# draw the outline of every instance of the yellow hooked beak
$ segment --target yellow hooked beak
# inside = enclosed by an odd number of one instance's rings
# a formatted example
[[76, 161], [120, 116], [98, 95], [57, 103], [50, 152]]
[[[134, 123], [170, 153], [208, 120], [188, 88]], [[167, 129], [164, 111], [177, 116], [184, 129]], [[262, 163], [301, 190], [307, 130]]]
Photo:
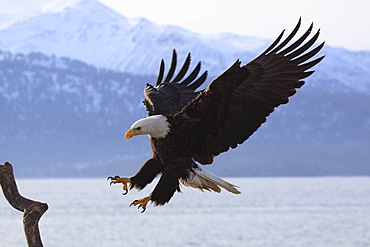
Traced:
[[125, 139], [127, 140], [136, 135], [137, 135], [133, 129], [129, 129], [125, 134]]

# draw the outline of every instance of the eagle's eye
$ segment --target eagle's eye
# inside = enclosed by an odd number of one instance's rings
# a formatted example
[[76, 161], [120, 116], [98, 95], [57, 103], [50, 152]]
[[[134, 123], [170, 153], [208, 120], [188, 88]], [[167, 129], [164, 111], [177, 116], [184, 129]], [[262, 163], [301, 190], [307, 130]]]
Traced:
[[137, 127], [136, 129], [135, 127], [135, 130], [140, 131], [141, 129], [141, 127]]

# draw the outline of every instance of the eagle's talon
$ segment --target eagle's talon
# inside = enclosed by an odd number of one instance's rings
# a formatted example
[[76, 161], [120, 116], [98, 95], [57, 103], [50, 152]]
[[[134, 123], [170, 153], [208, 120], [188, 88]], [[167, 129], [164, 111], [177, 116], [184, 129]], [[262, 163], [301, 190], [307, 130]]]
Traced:
[[143, 210], [140, 212], [143, 213], [146, 211], [146, 207], [148, 203], [151, 199], [151, 196], [146, 196], [148, 197], [145, 197], [141, 199], [133, 201], [130, 205], [130, 207], [133, 206], [138, 206], [138, 209], [142, 208]]
[[125, 195], [128, 193], [128, 183], [131, 183], [131, 179], [126, 177], [119, 177], [118, 175], [114, 177], [108, 177], [108, 180], [111, 179], [110, 185], [118, 183], [122, 183], [123, 185], [123, 190], [126, 191], [122, 194]]

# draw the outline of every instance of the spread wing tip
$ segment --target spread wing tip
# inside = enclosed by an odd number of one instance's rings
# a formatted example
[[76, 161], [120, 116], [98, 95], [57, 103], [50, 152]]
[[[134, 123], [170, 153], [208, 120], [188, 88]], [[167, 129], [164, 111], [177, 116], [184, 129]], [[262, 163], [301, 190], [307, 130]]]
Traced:
[[187, 86], [188, 90], [189, 89], [195, 90], [197, 88], [205, 81], [208, 74], [206, 70], [198, 79], [196, 79], [200, 71], [201, 67], [201, 62], [199, 62], [190, 74], [184, 79], [185, 76], [189, 69], [191, 61], [191, 53], [189, 52], [186, 58], [184, 63], [178, 73], [173, 80], [171, 80], [174, 75], [176, 69], [177, 61], [177, 53], [174, 48], [170, 68], [164, 80], [165, 63], [163, 59], [161, 60], [159, 72], [156, 84], [157, 87], [162, 84], [178, 83], [183, 86]]

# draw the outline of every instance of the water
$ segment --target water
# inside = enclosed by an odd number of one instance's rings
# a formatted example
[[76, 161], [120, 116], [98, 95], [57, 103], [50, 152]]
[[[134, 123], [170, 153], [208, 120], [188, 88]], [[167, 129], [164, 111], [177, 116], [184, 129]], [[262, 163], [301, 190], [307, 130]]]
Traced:
[[[48, 203], [49, 209], [40, 220], [41, 233], [44, 245], [52, 247], [65, 246], [172, 246], [200, 246], [204, 247], [231, 246], [250, 246], [254, 247], [265, 246], [301, 247], [316, 246], [355, 247], [370, 246], [370, 177], [328, 177], [323, 178], [228, 178], [229, 181], [240, 186], [242, 194], [236, 195], [226, 192], [220, 194], [208, 192], [203, 193], [191, 188], [183, 188], [183, 193], [177, 193], [170, 203], [163, 207], [155, 207], [149, 206], [143, 215], [138, 209], [128, 206], [132, 201], [148, 195], [152, 189], [146, 189], [140, 192], [130, 191], [128, 195], [122, 197], [120, 184], [111, 186], [103, 179], [58, 179], [18, 180], [18, 187], [22, 195], [32, 199]], [[4, 197], [0, 196], [0, 234], [1, 246], [26, 246], [22, 225], [22, 214], [10, 207]]]

